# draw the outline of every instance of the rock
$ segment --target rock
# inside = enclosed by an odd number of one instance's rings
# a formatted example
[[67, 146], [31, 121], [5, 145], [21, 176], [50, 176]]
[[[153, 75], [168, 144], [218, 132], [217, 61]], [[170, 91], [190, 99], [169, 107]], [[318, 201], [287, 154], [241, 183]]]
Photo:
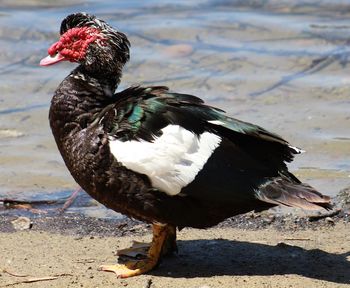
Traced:
[[335, 224], [334, 220], [330, 217], [326, 217], [325, 220], [327, 223], [334, 225]]
[[15, 230], [24, 230], [31, 229], [33, 224], [32, 223], [30, 219], [26, 217], [18, 217], [18, 218], [12, 221], [11, 222]]

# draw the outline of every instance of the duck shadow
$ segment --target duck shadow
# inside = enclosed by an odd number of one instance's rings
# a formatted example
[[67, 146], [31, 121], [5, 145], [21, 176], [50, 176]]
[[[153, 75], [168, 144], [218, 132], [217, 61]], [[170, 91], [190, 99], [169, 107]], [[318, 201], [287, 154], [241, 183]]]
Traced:
[[201, 240], [177, 241], [179, 253], [172, 257], [165, 257], [159, 267], [152, 274], [157, 276], [194, 278], [197, 277], [207, 277], [224, 275], [241, 276], [258, 275], [262, 276], [277, 275], [295, 274], [306, 277], [338, 283], [350, 283], [350, 259], [346, 260], [350, 255], [350, 251], [342, 254], [333, 254], [317, 249], [309, 250], [296, 246], [292, 246], [285, 244], [279, 244], [274, 246], [265, 244], [215, 239], [217, 240]]

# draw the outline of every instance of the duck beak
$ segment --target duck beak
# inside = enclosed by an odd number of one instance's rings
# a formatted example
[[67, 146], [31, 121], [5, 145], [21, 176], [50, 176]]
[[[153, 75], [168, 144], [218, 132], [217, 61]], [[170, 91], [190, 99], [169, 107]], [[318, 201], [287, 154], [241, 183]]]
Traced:
[[49, 55], [41, 60], [40, 62], [40, 66], [47, 66], [55, 64], [59, 62], [69, 60], [67, 59], [59, 53], [55, 53], [57, 54], [53, 56]]

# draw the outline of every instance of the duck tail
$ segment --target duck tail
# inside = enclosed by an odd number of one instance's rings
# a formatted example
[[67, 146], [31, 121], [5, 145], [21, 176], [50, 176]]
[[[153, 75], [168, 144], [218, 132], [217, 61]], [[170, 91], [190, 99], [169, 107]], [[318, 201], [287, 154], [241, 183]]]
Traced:
[[278, 177], [268, 181], [260, 186], [258, 191], [256, 193], [256, 197], [260, 200], [269, 203], [277, 205], [285, 205], [285, 206], [301, 208], [307, 210], [319, 210], [321, 207], [327, 210], [331, 210], [332, 208], [331, 200], [329, 196], [323, 195], [317, 191], [312, 187], [308, 184], [302, 183], [293, 176], [293, 180], [280, 177]]

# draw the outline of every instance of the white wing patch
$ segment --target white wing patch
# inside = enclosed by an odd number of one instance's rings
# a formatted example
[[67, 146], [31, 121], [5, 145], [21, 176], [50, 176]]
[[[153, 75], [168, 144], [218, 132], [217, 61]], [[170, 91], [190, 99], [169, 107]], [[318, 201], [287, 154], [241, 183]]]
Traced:
[[163, 134], [152, 142], [142, 140], [138, 141], [127, 141], [123, 142], [115, 139], [110, 139], [110, 148], [111, 152], [116, 158], [120, 162], [127, 168], [139, 173], [147, 175], [151, 181], [154, 187], [170, 195], [175, 195], [179, 193], [181, 189], [193, 181], [214, 151], [220, 144], [221, 138], [213, 133], [205, 132], [198, 137], [193, 133], [177, 125], [169, 125], [162, 129]]

